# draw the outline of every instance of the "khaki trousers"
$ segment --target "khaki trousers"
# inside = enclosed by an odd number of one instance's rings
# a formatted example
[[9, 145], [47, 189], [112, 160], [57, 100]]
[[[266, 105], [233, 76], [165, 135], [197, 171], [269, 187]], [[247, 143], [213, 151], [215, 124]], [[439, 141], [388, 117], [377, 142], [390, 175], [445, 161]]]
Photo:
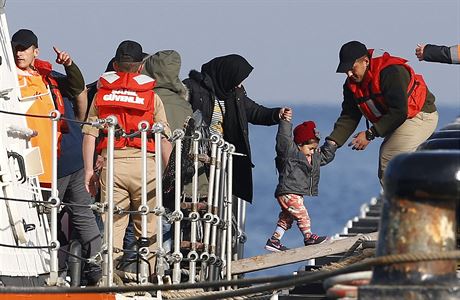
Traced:
[[[114, 157], [114, 189], [113, 191], [114, 205], [124, 210], [137, 211], [141, 204], [142, 166], [142, 158], [122, 157]], [[155, 188], [156, 181], [155, 166], [155, 157], [147, 157], [147, 204], [150, 211], [156, 207]], [[152, 213], [148, 214], [147, 229], [150, 251], [148, 258], [152, 274], [155, 273], [155, 264], [156, 258], [153, 253], [157, 249], [156, 245], [157, 217]], [[113, 218], [114, 222], [113, 228], [114, 240], [113, 246], [119, 249], [123, 249], [123, 240], [129, 220], [129, 214], [114, 214]], [[101, 202], [106, 203], [106, 163], [102, 170], [100, 179], [101, 183]], [[134, 228], [134, 232], [137, 239], [141, 236], [141, 214], [133, 214]], [[121, 257], [123, 253], [120, 252], [113, 255], [114, 260]]]
[[385, 169], [392, 158], [399, 154], [403, 153], [412, 152], [432, 134], [436, 128], [438, 121], [438, 112], [429, 113], [423, 112], [419, 112], [415, 117], [408, 119], [392, 133], [386, 137], [380, 147], [379, 156], [379, 164], [378, 175], [381, 183], [383, 186], [383, 178]]

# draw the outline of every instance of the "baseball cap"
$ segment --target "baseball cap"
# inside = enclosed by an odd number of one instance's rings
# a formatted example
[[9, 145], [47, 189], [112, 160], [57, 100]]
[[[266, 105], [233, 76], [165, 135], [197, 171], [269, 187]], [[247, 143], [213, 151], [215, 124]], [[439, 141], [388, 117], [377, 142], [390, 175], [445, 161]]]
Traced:
[[319, 132], [316, 128], [316, 124], [312, 121], [306, 121], [296, 126], [296, 127], [293, 132], [294, 134], [294, 142], [299, 145], [305, 143], [311, 139], [315, 139], [320, 140], [320, 137]]
[[115, 58], [114, 56], [115, 61], [120, 62], [140, 62], [143, 60], [144, 56], [141, 45], [135, 41], [126, 40], [122, 42], [121, 42], [116, 51]]
[[14, 48], [19, 45], [25, 48], [28, 48], [33, 45], [38, 48], [38, 39], [36, 35], [30, 30], [26, 29], [20, 29], [14, 34], [13, 35], [11, 40], [13, 48]]
[[340, 62], [336, 71], [338, 73], [345, 73], [351, 69], [352, 69], [355, 60], [364, 56], [368, 53], [367, 49], [365, 45], [357, 41], [350, 41], [342, 46], [340, 50], [339, 55]]

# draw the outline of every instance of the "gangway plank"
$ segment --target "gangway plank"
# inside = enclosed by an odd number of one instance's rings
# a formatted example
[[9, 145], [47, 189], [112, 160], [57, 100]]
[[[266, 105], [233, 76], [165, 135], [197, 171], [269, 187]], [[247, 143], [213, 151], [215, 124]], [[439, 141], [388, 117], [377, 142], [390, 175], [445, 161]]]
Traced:
[[357, 236], [334, 240], [321, 244], [297, 248], [281, 252], [276, 252], [242, 259], [232, 262], [231, 274], [239, 274], [263, 270], [269, 268], [295, 263], [312, 259], [345, 252], [355, 244], [359, 239], [368, 240], [377, 240], [378, 232], [374, 232], [367, 234], [359, 234]]

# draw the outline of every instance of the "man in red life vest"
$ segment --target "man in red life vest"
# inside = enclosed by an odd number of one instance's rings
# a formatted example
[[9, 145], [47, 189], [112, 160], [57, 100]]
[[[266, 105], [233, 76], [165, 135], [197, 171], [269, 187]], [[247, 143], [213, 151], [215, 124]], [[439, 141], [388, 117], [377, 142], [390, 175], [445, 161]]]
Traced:
[[[143, 54], [141, 45], [133, 41], [123, 41], [117, 49], [113, 65], [115, 71], [104, 73], [98, 81], [98, 90], [95, 95], [88, 116], [87, 121], [91, 122], [112, 115], [116, 116], [120, 127], [127, 133], [138, 131], [138, 123], [143, 120], [147, 121], [151, 126], [155, 123], [162, 123], [165, 127], [165, 134], [169, 136], [170, 132], [163, 104], [160, 98], [153, 91], [155, 81], [150, 77], [140, 74], [142, 67]], [[140, 137], [128, 138], [120, 137], [115, 139], [114, 164], [114, 188], [113, 193], [114, 205], [126, 211], [138, 210], [141, 203], [142, 163], [141, 148], [141, 141]], [[100, 135], [97, 128], [86, 125], [83, 128], [84, 137], [83, 142], [83, 153], [85, 169], [85, 183], [87, 190], [94, 195], [96, 191], [96, 184], [99, 179], [101, 186], [101, 201], [106, 203], [106, 165], [104, 164], [100, 178], [96, 178], [93, 168], [93, 158], [95, 147], [95, 140]], [[147, 194], [148, 200], [147, 204], [151, 210], [156, 207], [155, 190], [155, 147], [153, 138], [149, 138], [147, 145], [148, 149], [147, 160]], [[114, 248], [123, 249], [123, 239], [129, 218], [128, 214], [114, 214]], [[149, 246], [151, 251], [148, 258], [152, 272], [154, 269], [155, 257], [152, 252], [156, 249], [156, 215], [148, 214], [148, 230]], [[141, 214], [132, 215], [134, 222], [134, 230], [137, 238], [141, 237]], [[168, 161], [171, 145], [164, 137], [162, 143], [163, 164]], [[105, 159], [106, 157], [107, 149], [107, 138], [103, 136], [98, 145], [98, 150]], [[122, 253], [114, 253], [114, 258], [119, 258]]]
[[438, 123], [438, 114], [434, 103], [435, 97], [428, 89], [421, 75], [416, 74], [410, 66], [406, 64], [406, 60], [377, 50], [367, 49], [365, 45], [357, 41], [351, 41], [342, 46], [339, 54], [340, 62], [336, 73], [345, 73], [347, 78], [343, 86], [344, 99], [342, 103], [342, 111], [334, 126], [333, 132], [326, 138], [336, 142], [339, 146], [343, 145], [356, 129], [363, 115], [371, 124], [369, 128], [354, 135], [349, 145], [355, 150], [364, 150], [373, 139], [380, 136], [384, 139], [380, 147], [378, 176], [381, 182], [385, 169], [392, 158], [401, 153], [413, 151], [432, 134]]

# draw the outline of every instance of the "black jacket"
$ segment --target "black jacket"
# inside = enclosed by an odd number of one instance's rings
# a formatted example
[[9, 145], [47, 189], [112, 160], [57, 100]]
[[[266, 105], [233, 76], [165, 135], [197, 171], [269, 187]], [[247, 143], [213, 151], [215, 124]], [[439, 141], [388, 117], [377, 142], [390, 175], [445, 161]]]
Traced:
[[[247, 96], [244, 88], [236, 88], [233, 93], [233, 96], [225, 100], [225, 113], [223, 122], [224, 134], [224, 139], [236, 147], [236, 152], [244, 154], [247, 156], [234, 156], [233, 161], [233, 195], [243, 199], [252, 203], [253, 193], [252, 170], [253, 165], [251, 158], [248, 130], [248, 123], [259, 125], [276, 125], [279, 121], [279, 112], [280, 108], [267, 108], [256, 103]], [[202, 113], [204, 122], [209, 125], [211, 120], [215, 97], [213, 85], [211, 78], [206, 74], [192, 70], [184, 83], [189, 90], [191, 103], [193, 111], [200, 110]]]
[[459, 56], [460, 50], [460, 45], [456, 45], [448, 47], [446, 46], [442, 46], [427, 44], [424, 49], [423, 54], [423, 60], [431, 62], [436, 62], [452, 64], [460, 64], [460, 54]]

